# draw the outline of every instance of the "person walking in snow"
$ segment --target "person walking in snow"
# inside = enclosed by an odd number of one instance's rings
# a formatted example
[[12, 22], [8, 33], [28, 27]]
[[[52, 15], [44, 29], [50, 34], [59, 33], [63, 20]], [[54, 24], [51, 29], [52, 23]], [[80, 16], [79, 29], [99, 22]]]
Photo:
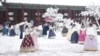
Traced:
[[[27, 26], [26, 25], [25, 31], [25, 35], [23, 40], [22, 41], [20, 48], [20, 52], [32, 52], [37, 50], [38, 49], [37, 40], [37, 36], [36, 29], [34, 29], [34, 32], [31, 27]], [[33, 31], [33, 32], [32, 33], [32, 31]]]
[[24, 27], [24, 25], [21, 25], [19, 26], [20, 32], [20, 39], [24, 38], [23, 37]]
[[14, 25], [11, 25], [9, 33], [9, 36], [15, 36], [16, 35]]
[[64, 38], [67, 34], [68, 30], [65, 24], [64, 25], [62, 31], [62, 35]]
[[77, 29], [75, 24], [73, 24], [72, 31], [71, 39], [71, 43], [78, 43], [78, 39], [79, 37]]
[[84, 44], [84, 43], [86, 36], [86, 29], [84, 24], [83, 23], [79, 32], [79, 36], [78, 41], [79, 44]]
[[8, 35], [8, 26], [4, 24], [3, 26], [2, 33], [3, 37], [5, 35]]
[[43, 26], [42, 36], [43, 34], [44, 36], [47, 35], [47, 31], [49, 30], [49, 26], [48, 23], [45, 23]]
[[91, 24], [90, 22], [89, 27], [87, 27], [86, 32], [86, 37], [84, 45], [84, 50], [87, 51], [97, 51], [98, 49], [97, 39], [96, 36], [97, 38], [96, 29], [95, 30], [92, 24], [92, 22]]
[[49, 26], [49, 31], [48, 38], [50, 39], [55, 37], [56, 35], [54, 31], [54, 27], [52, 22]]

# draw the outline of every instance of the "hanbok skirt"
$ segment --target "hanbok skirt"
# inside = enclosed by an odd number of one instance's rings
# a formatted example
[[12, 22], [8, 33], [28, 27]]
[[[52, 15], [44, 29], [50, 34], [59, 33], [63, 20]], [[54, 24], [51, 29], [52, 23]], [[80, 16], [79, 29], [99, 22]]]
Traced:
[[47, 32], [49, 28], [48, 26], [44, 26], [43, 28], [42, 35], [47, 35]]
[[62, 36], [65, 37], [67, 35], [68, 29], [65, 27], [63, 27], [62, 32]]
[[42, 32], [42, 30], [41, 29], [38, 36], [40, 37], [43, 37]]
[[87, 51], [97, 51], [98, 47], [97, 49], [97, 39], [94, 37], [96, 36], [88, 35], [87, 34], [84, 45], [84, 50]]
[[54, 38], [56, 36], [53, 30], [49, 30], [49, 33], [48, 38]]
[[86, 37], [86, 33], [81, 33], [79, 34], [78, 43], [80, 44], [84, 44], [85, 39]]
[[7, 28], [3, 28], [2, 31], [3, 35], [8, 35], [8, 29]]
[[74, 31], [71, 36], [71, 43], [78, 43], [78, 37], [79, 37], [77, 32], [75, 31]]
[[71, 33], [72, 35], [71, 30], [72, 29], [68, 29], [67, 37], [67, 41], [68, 39], [70, 42], [71, 38]]
[[14, 29], [11, 29], [9, 35], [10, 36], [15, 36], [16, 34]]
[[37, 41], [36, 36], [32, 35], [32, 37], [29, 33], [29, 35], [25, 35], [25, 37], [22, 41], [20, 48], [20, 51], [23, 52], [32, 52], [37, 50], [36, 47], [36, 39]]

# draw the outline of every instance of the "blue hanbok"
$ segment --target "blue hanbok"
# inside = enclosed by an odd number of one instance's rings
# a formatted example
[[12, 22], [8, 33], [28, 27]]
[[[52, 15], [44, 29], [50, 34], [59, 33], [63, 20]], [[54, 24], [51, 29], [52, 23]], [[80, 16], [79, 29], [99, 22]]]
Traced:
[[56, 36], [53, 30], [49, 30], [49, 33], [48, 38], [50, 38]]
[[12, 25], [11, 28], [11, 29], [9, 33], [9, 36], [15, 36], [16, 34], [14, 29]]
[[53, 27], [50, 26], [49, 35], [48, 33], [48, 38], [54, 38], [56, 35], [54, 31]]
[[23, 35], [24, 29], [24, 25], [22, 25], [19, 27], [20, 31], [20, 39], [23, 39]]
[[74, 31], [71, 36], [71, 43], [78, 43], [78, 36], [79, 38], [77, 31]]
[[47, 35], [47, 30], [48, 32], [49, 27], [46, 23], [43, 27], [42, 35]]
[[3, 35], [8, 35], [8, 30], [7, 26], [3, 26], [3, 27], [2, 31]]

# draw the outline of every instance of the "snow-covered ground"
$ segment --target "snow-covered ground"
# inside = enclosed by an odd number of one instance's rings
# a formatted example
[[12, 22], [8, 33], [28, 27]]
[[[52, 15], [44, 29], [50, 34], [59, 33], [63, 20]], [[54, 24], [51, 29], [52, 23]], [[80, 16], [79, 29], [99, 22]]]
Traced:
[[98, 51], [84, 51], [84, 45], [78, 44], [72, 44], [68, 41], [66, 37], [62, 37], [60, 33], [58, 32], [56, 33], [57, 35], [55, 39], [49, 39], [46, 37], [38, 37], [39, 49], [38, 51], [34, 52], [23, 53], [19, 52], [20, 48], [20, 45], [22, 40], [18, 38], [20, 37], [18, 36], [12, 37], [6, 36], [2, 36], [0, 33], [0, 56], [100, 56], [100, 38], [98, 35], [97, 39], [98, 37]]

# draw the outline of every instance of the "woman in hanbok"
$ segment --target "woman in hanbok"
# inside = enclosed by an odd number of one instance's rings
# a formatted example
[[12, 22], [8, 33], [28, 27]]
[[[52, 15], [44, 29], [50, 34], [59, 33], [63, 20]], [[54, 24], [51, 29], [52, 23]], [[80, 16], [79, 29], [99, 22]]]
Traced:
[[40, 33], [38, 31], [38, 27], [34, 27], [32, 32], [31, 33], [32, 38], [34, 41], [34, 46], [35, 50], [38, 50], [39, 49], [38, 40], [37, 41], [38, 36]]
[[73, 26], [72, 22], [69, 27], [68, 25], [68, 28], [67, 39], [68, 40], [70, 41], [71, 40], [72, 28], [72, 24]]
[[2, 32], [3, 26], [4, 25], [0, 24], [0, 32]]
[[3, 25], [2, 33], [4, 37], [4, 35], [8, 35], [8, 29], [7, 25]]
[[9, 36], [15, 36], [16, 35], [14, 27], [14, 25], [11, 25], [10, 29]]
[[79, 38], [77, 29], [76, 28], [74, 23], [72, 30], [71, 41], [71, 43], [78, 43], [78, 38]]
[[19, 38], [22, 39], [23, 39], [23, 35], [24, 29], [24, 25], [21, 25], [19, 26], [20, 34]]
[[82, 24], [79, 34], [78, 43], [83, 44], [84, 44], [84, 43], [86, 36], [86, 29], [84, 25]]
[[43, 36], [42, 33], [42, 25], [39, 25], [37, 29], [38, 29], [39, 35], [37, 36], [41, 37]]
[[15, 31], [16, 35], [19, 35], [20, 33], [19, 24], [16, 24], [15, 27]]
[[25, 31], [25, 35], [24, 39], [23, 39], [20, 47], [20, 51], [23, 52], [32, 52], [37, 50], [37, 37], [36, 32], [33, 31], [33, 33], [31, 27], [26, 26]]
[[86, 32], [86, 37], [84, 45], [84, 50], [87, 51], [97, 51], [98, 50], [98, 46], [96, 37], [97, 33], [96, 35], [96, 28], [95, 30], [92, 24], [89, 24], [89, 27], [87, 27]]
[[54, 27], [52, 23], [49, 27], [49, 31], [48, 38], [51, 39], [55, 37], [56, 35], [54, 31]]
[[43, 26], [42, 36], [43, 35], [47, 35], [47, 31], [49, 30], [49, 26], [48, 23], [45, 23]]
[[64, 26], [62, 30], [62, 35], [64, 38], [67, 34], [68, 30], [66, 26]]

